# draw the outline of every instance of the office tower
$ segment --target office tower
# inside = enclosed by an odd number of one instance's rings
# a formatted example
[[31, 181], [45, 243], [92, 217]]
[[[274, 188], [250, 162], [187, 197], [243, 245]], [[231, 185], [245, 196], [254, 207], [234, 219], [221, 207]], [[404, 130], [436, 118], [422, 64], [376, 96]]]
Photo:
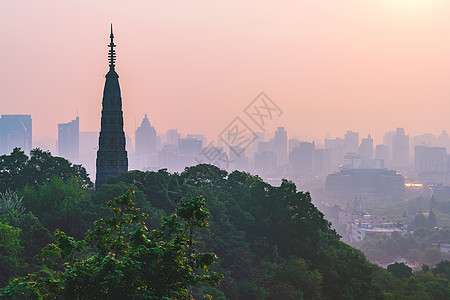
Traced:
[[373, 140], [369, 133], [368, 138], [364, 139], [362, 139], [361, 144], [359, 147], [359, 151], [358, 152], [361, 156], [362, 160], [372, 160], [373, 158]]
[[158, 167], [161, 168], [167, 168], [170, 172], [179, 171], [179, 162], [178, 147], [175, 145], [169, 144], [162, 146], [162, 150], [158, 151]]
[[202, 143], [203, 147], [206, 147], [207, 145], [207, 140], [205, 136], [201, 134], [187, 134], [186, 139], [191, 139], [200, 140]]
[[331, 162], [331, 171], [334, 172], [339, 170], [339, 167], [343, 162], [345, 151], [345, 142], [343, 139], [339, 138], [334, 138], [336, 139], [325, 139], [325, 149], [329, 149], [330, 150]]
[[387, 132], [386, 132], [383, 137], [383, 144], [389, 147], [390, 151], [389, 155], [391, 159], [392, 157], [393, 136], [396, 134], [396, 131], [392, 130]]
[[321, 177], [325, 177], [331, 173], [331, 151], [328, 149], [315, 149], [314, 154], [314, 174]]
[[32, 147], [32, 122], [31, 115], [2, 115], [0, 119], [0, 155], [6, 154], [10, 154], [15, 147], [19, 148], [23, 151], [28, 155]]
[[79, 132], [79, 162], [84, 166], [92, 181], [95, 179], [96, 168], [95, 164], [96, 160], [96, 153], [98, 149], [99, 131], [93, 132]]
[[450, 152], [450, 138], [448, 134], [444, 129], [439, 137], [438, 135], [437, 142], [437, 146], [442, 147], [446, 147], [448, 152], [449, 150]]
[[146, 113], [141, 125], [137, 129], [135, 133], [135, 152], [137, 155], [155, 153], [157, 152], [157, 137], [155, 129], [150, 123]]
[[67, 159], [72, 162], [78, 162], [79, 156], [79, 118], [77, 115], [76, 119], [71, 121], [72, 122], [58, 124], [58, 155]]
[[447, 155], [445, 147], [433, 147], [419, 146], [415, 146], [415, 172], [420, 176], [421, 173], [428, 172], [448, 172], [447, 163]]
[[287, 133], [284, 128], [285, 127], [278, 127], [273, 139], [273, 149], [276, 155], [277, 159], [277, 164], [278, 166], [282, 166], [286, 164], [287, 162], [287, 154], [288, 156], [287, 149]]
[[229, 161], [230, 165], [229, 169], [232, 170], [237, 170], [244, 171], [248, 170], [248, 158], [246, 155], [246, 149], [239, 146], [231, 146], [229, 150]]
[[291, 168], [291, 172], [296, 175], [304, 176], [311, 175], [314, 169], [314, 156], [315, 144], [307, 142], [301, 142], [298, 146], [293, 149], [289, 156], [289, 167]]
[[194, 139], [190, 139], [186, 138], [187, 139], [179, 139], [178, 142], [179, 167], [183, 168], [189, 166], [195, 165], [199, 163], [202, 163], [201, 158], [201, 154], [203, 145], [201, 140]]
[[347, 131], [344, 137], [345, 147], [345, 151], [348, 153], [358, 153], [359, 147], [359, 132]]
[[393, 165], [397, 168], [407, 168], [409, 163], [409, 135], [405, 135], [405, 132], [403, 128], [397, 128], [396, 133], [393, 137], [392, 141], [393, 155]]
[[107, 178], [111, 176], [116, 176], [128, 170], [128, 159], [125, 147], [125, 134], [123, 130], [123, 118], [121, 93], [118, 79], [119, 77], [115, 70], [115, 63], [116, 57], [114, 47], [116, 47], [113, 41], [114, 37], [111, 24], [109, 59], [109, 71], [106, 76], [106, 80], [103, 93], [101, 123], [101, 127], [99, 139], [99, 149], [97, 153], [96, 169], [97, 169], [95, 185], [97, 189], [106, 182]]
[[290, 154], [293, 150], [295, 148], [299, 146], [301, 142], [298, 139], [292, 138], [290, 139], [289, 140], [289, 146], [288, 150], [289, 148], [288, 154]]
[[389, 154], [390, 150], [388, 146], [384, 145], [377, 145], [375, 151], [375, 159], [378, 160], [383, 160], [386, 164], [389, 160], [390, 156]]
[[424, 146], [431, 147], [438, 146], [437, 137], [432, 134], [428, 133], [426, 133], [416, 136], [415, 136], [412, 138], [414, 147], [415, 146]]
[[255, 168], [258, 171], [266, 174], [275, 171], [277, 166], [277, 157], [275, 153], [271, 151], [267, 152], [257, 152], [254, 154]]
[[172, 145], [178, 146], [178, 141], [180, 138], [180, 134], [179, 134], [177, 129], [169, 129], [166, 133], [165, 140], [165, 144]]

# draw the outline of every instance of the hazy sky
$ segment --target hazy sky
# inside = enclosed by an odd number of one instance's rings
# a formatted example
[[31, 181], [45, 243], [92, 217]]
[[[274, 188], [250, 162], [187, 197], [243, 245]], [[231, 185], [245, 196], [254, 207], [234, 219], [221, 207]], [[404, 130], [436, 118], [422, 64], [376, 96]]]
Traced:
[[322, 1], [318, 0], [274, 1], [166, 1], [111, 1], [36, 1], [0, 0], [0, 114], [32, 114], [34, 136], [57, 136], [57, 123], [67, 122], [74, 118], [78, 108], [81, 131], [95, 131], [99, 129], [103, 85], [108, 68], [107, 57], [110, 22], [114, 25], [117, 48], [117, 69], [122, 90], [126, 132], [134, 138], [135, 117], [139, 125], [145, 112], [159, 133], [172, 128], [182, 129], [183, 133], [204, 133], [213, 139], [231, 122], [260, 91], [265, 91], [285, 113], [270, 125], [269, 131], [281, 125], [286, 127], [290, 136], [322, 139], [328, 132], [331, 137], [342, 136], [347, 129], [359, 131], [361, 137], [371, 133], [379, 143], [384, 132], [401, 126], [412, 135], [428, 132], [439, 134], [442, 129], [450, 130], [450, 0], [424, 0]]

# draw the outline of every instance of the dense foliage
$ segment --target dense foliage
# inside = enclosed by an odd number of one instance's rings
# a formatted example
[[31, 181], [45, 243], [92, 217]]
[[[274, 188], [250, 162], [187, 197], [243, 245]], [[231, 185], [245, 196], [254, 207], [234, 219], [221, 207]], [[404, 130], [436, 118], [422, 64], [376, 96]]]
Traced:
[[200, 228], [207, 226], [208, 213], [204, 209], [204, 200], [201, 196], [182, 203], [172, 215], [164, 219], [159, 228], [149, 231], [144, 222], [148, 215], [135, 208], [130, 192], [107, 202], [112, 211], [112, 216], [97, 220], [93, 229], [87, 232], [85, 240], [77, 241], [58, 229], [55, 233], [56, 243], [48, 245], [43, 251], [41, 258], [47, 267], [48, 276], [39, 276], [32, 274], [14, 280], [2, 291], [2, 295], [7, 297], [22, 295], [26, 298], [53, 298], [62, 296], [67, 299], [190, 299], [188, 288], [200, 282], [214, 284], [221, 278], [219, 274], [208, 272], [208, 268], [214, 263], [216, 256], [212, 253], [193, 253], [194, 240], [187, 233], [195, 227]]
[[[53, 173], [45, 180], [29, 177], [25, 183], [8, 188], [11, 192], [0, 197], [0, 218], [2, 234], [11, 238], [0, 241], [0, 284], [5, 285], [9, 277], [20, 275], [22, 279], [12, 280], [3, 293], [27, 293], [37, 295], [63, 295], [67, 293], [82, 293], [92, 298], [108, 298], [108, 293], [129, 298], [142, 296], [180, 298], [190, 295], [199, 300], [207, 293], [216, 299], [432, 299], [438, 295], [448, 296], [448, 265], [442, 263], [410, 276], [397, 276], [406, 273], [403, 266], [390, 267], [389, 271], [369, 263], [362, 252], [342, 242], [323, 215], [312, 203], [309, 193], [298, 192], [294, 183], [284, 180], [279, 187], [270, 186], [257, 176], [237, 171], [230, 173], [213, 166], [204, 164], [187, 168], [181, 173], [131, 171], [110, 179], [95, 194], [80, 174], [69, 168], [61, 169], [62, 174]], [[0, 162], [0, 170], [17, 170], [15, 177], [19, 179], [26, 168], [14, 168], [8, 155]], [[44, 253], [58, 256], [52, 262], [47, 259], [51, 256], [39, 256], [45, 261], [33, 259], [40, 247], [50, 243]], [[218, 286], [212, 285], [218, 278], [218, 274], [225, 275]], [[129, 189], [136, 191], [108, 202], [118, 195], [125, 193]], [[205, 227], [206, 210], [210, 213], [209, 226]], [[151, 217], [144, 225], [141, 218], [147, 214]], [[1, 202], [12, 209], [1, 211]], [[131, 201], [140, 209], [139, 213], [132, 208]], [[214, 257], [211, 253], [217, 254], [216, 263], [211, 267]], [[18, 150], [10, 156], [22, 157]], [[9, 168], [2, 165], [3, 161], [9, 161]], [[105, 209], [105, 202], [111, 207], [113, 211]], [[48, 233], [56, 231], [53, 237]]]
[[55, 176], [65, 181], [74, 176], [87, 187], [92, 187], [92, 183], [89, 178], [84, 167], [71, 163], [67, 160], [61, 157], [53, 157], [50, 152], [37, 149], [32, 149], [29, 157], [22, 151], [16, 147], [10, 155], [4, 155], [0, 156], [0, 192], [4, 192], [9, 190], [14, 191], [21, 189], [27, 185], [34, 186], [40, 185], [49, 181]]
[[446, 242], [450, 240], [450, 228], [443, 228], [445, 229], [420, 227], [416, 229], [413, 233], [409, 233], [402, 235], [399, 233], [393, 233], [391, 237], [386, 235], [371, 237], [367, 237], [362, 241], [353, 245], [363, 251], [370, 260], [376, 262], [391, 262], [398, 259], [404, 259], [412, 263], [420, 264], [435, 264], [443, 260], [450, 259], [450, 255], [440, 252], [437, 246], [442, 242]]

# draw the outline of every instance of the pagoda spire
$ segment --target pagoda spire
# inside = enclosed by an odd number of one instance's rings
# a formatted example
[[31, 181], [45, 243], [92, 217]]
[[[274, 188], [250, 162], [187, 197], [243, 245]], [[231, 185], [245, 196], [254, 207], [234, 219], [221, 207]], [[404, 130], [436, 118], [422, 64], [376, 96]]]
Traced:
[[119, 77], [115, 70], [115, 62], [116, 56], [114, 48], [116, 46], [113, 41], [114, 37], [112, 26], [110, 36], [111, 41], [109, 45], [109, 72], [105, 75], [106, 79], [103, 93], [101, 119], [101, 128], [99, 136], [99, 147], [97, 152], [96, 169], [96, 179], [95, 186], [96, 190], [107, 181], [108, 177], [115, 176], [128, 171], [128, 159], [127, 155], [125, 134], [123, 128], [123, 121], [122, 98], [118, 79]]
[[109, 56], [109, 64], [110, 70], [114, 70], [115, 68], [115, 66], [116, 54], [114, 49], [116, 46], [113, 41], [114, 37], [112, 24], [111, 23], [110, 44], [108, 45], [110, 48], [109, 53], [108, 58]]

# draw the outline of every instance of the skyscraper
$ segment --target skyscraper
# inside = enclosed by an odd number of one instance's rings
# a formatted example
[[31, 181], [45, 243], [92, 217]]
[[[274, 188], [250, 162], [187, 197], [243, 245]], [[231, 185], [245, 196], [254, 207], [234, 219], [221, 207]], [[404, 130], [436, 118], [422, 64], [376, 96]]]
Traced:
[[127, 153], [125, 149], [125, 135], [123, 129], [123, 118], [121, 93], [118, 79], [118, 75], [115, 70], [115, 63], [116, 57], [114, 47], [116, 47], [113, 41], [114, 37], [111, 24], [109, 59], [109, 71], [106, 76], [106, 80], [104, 88], [102, 104], [101, 129], [99, 139], [99, 147], [97, 154], [96, 169], [97, 169], [95, 186], [97, 190], [100, 185], [105, 183], [108, 177], [115, 176], [128, 170], [128, 160]]
[[285, 127], [278, 127], [274, 137], [273, 140], [273, 148], [277, 158], [277, 163], [280, 167], [281, 166], [286, 164], [288, 160], [287, 145], [288, 144], [287, 133], [284, 128]]
[[348, 153], [356, 153], [358, 152], [359, 144], [359, 132], [347, 131], [344, 137], [345, 145], [345, 151]]
[[375, 151], [375, 159], [379, 160], [383, 160], [386, 164], [389, 162], [390, 157], [389, 152], [390, 154], [390, 150], [388, 146], [384, 145], [377, 145]]
[[6, 154], [10, 154], [14, 148], [18, 147], [19, 148], [26, 153], [29, 154], [32, 147], [32, 122], [31, 115], [2, 115], [0, 119], [0, 155]]
[[314, 167], [314, 159], [315, 145], [313, 141], [312, 143], [306, 142], [300, 142], [298, 146], [293, 149], [289, 156], [289, 165], [293, 174], [304, 176], [312, 174]]
[[393, 157], [392, 155], [393, 161], [393, 165], [397, 168], [404, 168], [408, 167], [409, 159], [409, 135], [405, 135], [405, 130], [402, 128], [397, 128], [396, 133], [393, 137], [392, 141]]
[[157, 152], [157, 137], [155, 129], [150, 123], [146, 113], [140, 127], [137, 128], [135, 135], [135, 148], [136, 146], [135, 152], [137, 155], [155, 153]]
[[372, 160], [373, 158], [373, 140], [369, 134], [367, 138], [362, 140], [358, 151], [360, 155], [363, 160]]
[[58, 124], [58, 155], [67, 159], [73, 162], [77, 162], [79, 157], [79, 117], [77, 116], [75, 120], [67, 123]]
[[166, 144], [173, 145], [177, 146], [178, 145], [178, 141], [180, 138], [180, 134], [179, 134], [177, 129], [169, 129], [166, 133]]

